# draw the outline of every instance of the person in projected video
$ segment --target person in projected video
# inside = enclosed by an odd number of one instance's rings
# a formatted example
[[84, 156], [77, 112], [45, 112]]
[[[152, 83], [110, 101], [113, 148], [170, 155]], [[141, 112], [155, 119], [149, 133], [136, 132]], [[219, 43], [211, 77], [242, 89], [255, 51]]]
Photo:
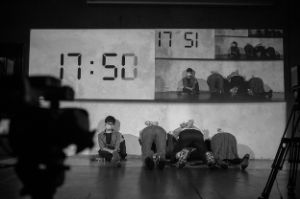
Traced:
[[190, 94], [198, 94], [199, 92], [199, 85], [197, 79], [196, 77], [195, 79], [195, 71], [193, 69], [189, 68], [187, 68], [186, 71], [186, 75], [182, 80], [183, 87], [182, 88], [182, 92]]
[[231, 59], [239, 59], [241, 55], [240, 52], [240, 50], [237, 42], [235, 41], [234, 40], [231, 44], [231, 45], [228, 51], [228, 58]]

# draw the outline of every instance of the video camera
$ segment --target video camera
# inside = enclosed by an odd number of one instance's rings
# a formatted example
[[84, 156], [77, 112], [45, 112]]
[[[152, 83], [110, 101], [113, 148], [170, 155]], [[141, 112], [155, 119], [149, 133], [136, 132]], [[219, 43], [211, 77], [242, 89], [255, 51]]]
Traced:
[[[87, 148], [93, 148], [93, 140], [94, 132], [89, 131], [89, 119], [88, 112], [83, 109], [77, 108], [60, 108], [60, 101], [65, 100], [74, 100], [74, 93], [73, 89], [67, 86], [62, 86], [59, 79], [49, 76], [35, 76], [21, 79], [16, 77], [9, 76], [0, 78], [0, 88], [3, 94], [0, 100], [0, 119], [5, 118], [10, 119], [9, 141], [14, 154], [17, 158], [17, 163], [15, 167], [16, 173], [24, 185], [20, 195], [31, 195], [33, 199], [42, 198], [49, 199], [53, 198], [57, 188], [63, 184], [65, 172], [69, 167], [63, 164], [66, 157], [63, 150], [73, 143], [77, 146], [76, 154]], [[48, 102], [48, 106], [43, 105], [44, 102]]]

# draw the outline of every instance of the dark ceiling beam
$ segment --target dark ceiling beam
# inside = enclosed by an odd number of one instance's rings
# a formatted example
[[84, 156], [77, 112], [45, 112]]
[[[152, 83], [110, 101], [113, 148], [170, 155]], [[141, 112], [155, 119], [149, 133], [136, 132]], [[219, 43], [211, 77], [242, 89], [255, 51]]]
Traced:
[[127, 4], [128, 5], [161, 5], [190, 5], [209, 6], [272, 6], [276, 4], [276, 0], [186, 0], [188, 1], [180, 0], [86, 0], [87, 4], [108, 4], [123, 5]]

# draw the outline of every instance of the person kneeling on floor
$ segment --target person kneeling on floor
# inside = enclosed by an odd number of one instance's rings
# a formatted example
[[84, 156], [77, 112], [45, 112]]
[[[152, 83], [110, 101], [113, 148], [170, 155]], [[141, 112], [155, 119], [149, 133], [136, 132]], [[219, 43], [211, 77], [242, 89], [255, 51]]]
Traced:
[[227, 168], [231, 165], [239, 165], [242, 170], [246, 169], [248, 167], [250, 155], [249, 154], [245, 154], [243, 158], [239, 158], [237, 147], [237, 142], [235, 136], [229, 133], [225, 132], [221, 129], [217, 129], [218, 133], [214, 135], [211, 139], [211, 149], [216, 159], [218, 165], [219, 165], [223, 168]]
[[[141, 146], [142, 150], [142, 158], [146, 167], [151, 170], [156, 166], [160, 169], [163, 169], [165, 166], [166, 144], [166, 137], [167, 133], [166, 132], [163, 128], [158, 125], [158, 122], [154, 122], [146, 121], [145, 123], [147, 127], [144, 128], [140, 133], [139, 142]], [[153, 145], [155, 145], [156, 150], [156, 154], [153, 150]]]
[[118, 167], [122, 166], [120, 162], [122, 155], [125, 159], [124, 155], [126, 156], [123, 151], [123, 154], [120, 149], [120, 145], [122, 141], [122, 136], [120, 132], [115, 131], [114, 127], [116, 120], [113, 116], [109, 116], [105, 118], [105, 130], [99, 133], [98, 136], [99, 150], [98, 152], [100, 157], [105, 159], [107, 162], [111, 162], [117, 166]]
[[216, 166], [216, 162], [212, 153], [212, 152], [208, 151], [205, 143], [203, 135], [200, 129], [194, 126], [194, 121], [192, 120], [187, 121], [189, 122], [183, 123], [181, 124], [179, 128], [178, 128], [173, 131], [173, 135], [177, 138], [178, 142], [175, 147], [171, 158], [171, 162], [176, 163], [177, 161], [177, 167], [179, 168], [183, 168], [188, 160], [201, 160], [207, 163], [208, 166], [212, 168]]

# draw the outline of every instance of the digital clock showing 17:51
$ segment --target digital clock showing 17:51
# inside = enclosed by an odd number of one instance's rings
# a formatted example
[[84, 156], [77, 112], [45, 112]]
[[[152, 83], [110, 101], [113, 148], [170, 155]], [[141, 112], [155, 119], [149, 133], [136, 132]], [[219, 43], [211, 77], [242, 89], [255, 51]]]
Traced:
[[33, 29], [30, 35], [30, 50], [29, 75], [51, 75], [60, 78], [64, 85], [69, 85], [75, 90], [75, 99], [127, 99], [150, 100], [154, 99], [155, 87], [155, 34], [154, 30], [141, 30], [137, 29], [123, 30], [111, 29], [99, 30], [69, 30]]

